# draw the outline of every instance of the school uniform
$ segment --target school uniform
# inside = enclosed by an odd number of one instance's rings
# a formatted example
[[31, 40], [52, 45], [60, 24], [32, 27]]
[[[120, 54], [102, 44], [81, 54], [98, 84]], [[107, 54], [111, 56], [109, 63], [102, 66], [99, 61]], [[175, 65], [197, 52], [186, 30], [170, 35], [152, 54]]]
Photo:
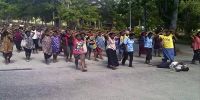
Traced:
[[152, 58], [152, 54], [153, 42], [153, 38], [151, 37], [147, 37], [149, 36], [145, 37], [145, 41], [144, 46], [146, 50], [146, 63], [148, 61], [149, 63]]
[[133, 56], [134, 52], [134, 39], [126, 38], [128, 39], [124, 40], [124, 43], [126, 47], [126, 51], [124, 52], [124, 56], [122, 61], [122, 65], [125, 65], [125, 63], [129, 56], [130, 60], [129, 58], [129, 67], [132, 67]]

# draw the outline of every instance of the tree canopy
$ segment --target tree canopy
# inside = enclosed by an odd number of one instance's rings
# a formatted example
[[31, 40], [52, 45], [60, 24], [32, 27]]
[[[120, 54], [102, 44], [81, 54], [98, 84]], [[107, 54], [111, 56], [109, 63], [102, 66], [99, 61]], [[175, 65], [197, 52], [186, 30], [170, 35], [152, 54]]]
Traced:
[[[119, 30], [124, 29], [130, 26], [130, 15], [131, 19], [132, 26], [144, 26], [146, 30], [150, 30], [160, 26], [171, 29], [175, 29], [184, 30], [185, 33], [190, 33], [194, 30], [200, 28], [200, 1], [196, 0], [0, 0], [0, 19], [9, 21], [16, 20], [21, 20], [28, 21], [34, 19], [32, 18], [39, 19], [46, 23], [54, 21], [60, 23], [66, 23], [67, 26], [73, 28], [82, 28], [86, 27], [93, 28], [102, 28], [107, 27], [114, 28]], [[129, 14], [131, 9], [131, 15]]]

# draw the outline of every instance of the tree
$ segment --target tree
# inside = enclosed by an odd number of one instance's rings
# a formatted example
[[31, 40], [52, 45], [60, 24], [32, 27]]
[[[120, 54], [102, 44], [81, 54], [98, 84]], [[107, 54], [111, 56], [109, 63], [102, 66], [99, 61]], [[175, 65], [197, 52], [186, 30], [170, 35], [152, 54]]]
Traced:
[[74, 0], [70, 1], [64, 2], [60, 5], [59, 10], [59, 15], [61, 18], [63, 20], [67, 22], [71, 28], [75, 28], [78, 27], [80, 28], [85, 25], [89, 26], [93, 26], [91, 25], [92, 23], [95, 24], [97, 22], [100, 17], [98, 11], [97, 7], [90, 2], [86, 0], [77, 0], [75, 1]]
[[164, 22], [165, 24], [165, 28], [170, 29], [176, 30], [177, 23], [177, 19], [178, 11], [179, 0], [156, 0], [156, 4], [159, 10], [160, 16]]
[[200, 26], [200, 1], [181, 1], [179, 7], [179, 18], [178, 22], [179, 24], [179, 28], [184, 30], [186, 34], [187, 35], [191, 35], [193, 30], [195, 30], [199, 28]]

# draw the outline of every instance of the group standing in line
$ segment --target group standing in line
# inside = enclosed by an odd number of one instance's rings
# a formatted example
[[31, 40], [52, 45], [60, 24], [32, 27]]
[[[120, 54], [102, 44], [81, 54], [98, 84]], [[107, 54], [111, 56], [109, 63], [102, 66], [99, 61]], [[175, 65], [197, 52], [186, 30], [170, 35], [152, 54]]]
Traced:
[[[13, 30], [11, 29], [3, 29], [1, 32], [0, 46], [0, 50], [3, 54], [4, 59], [6, 64], [10, 63], [12, 55], [14, 43], [18, 52], [25, 51], [26, 62], [29, 62], [31, 57], [32, 52], [37, 54], [39, 50], [42, 50], [44, 54], [44, 59], [46, 64], [50, 64], [50, 59], [53, 55], [53, 63], [59, 62], [57, 58], [60, 53], [64, 52], [66, 62], [72, 62], [72, 58], [74, 55], [74, 60], [76, 68], [81, 70], [85, 73], [87, 70], [87, 65], [85, 59], [91, 60], [92, 57], [96, 61], [100, 61], [97, 59], [103, 59], [103, 51], [105, 51], [108, 58], [108, 63], [107, 67], [114, 70], [120, 65], [125, 65], [126, 61], [129, 57], [129, 63], [128, 67], [134, 67], [133, 63], [133, 57], [135, 50], [135, 44], [137, 41], [134, 33], [127, 30], [122, 31], [118, 34], [112, 32], [108, 32], [104, 33], [101, 31], [96, 32], [90, 31], [86, 32], [86, 31], [62, 30], [55, 28], [47, 28], [33, 27], [25, 29], [22, 27]], [[175, 36], [172, 31], [167, 30], [162, 33], [142, 32], [138, 39], [139, 47], [139, 56], [146, 53], [146, 58], [144, 62], [147, 64], [150, 64], [152, 59], [152, 53], [153, 51], [155, 56], [161, 56], [161, 50], [163, 55], [162, 63], [166, 63], [167, 61], [172, 62], [174, 61], [176, 55], [175, 50], [175, 46], [174, 39], [175, 41]], [[200, 62], [200, 31], [196, 35], [192, 36], [192, 47], [194, 51], [194, 55], [192, 61], [193, 65], [197, 60]]]

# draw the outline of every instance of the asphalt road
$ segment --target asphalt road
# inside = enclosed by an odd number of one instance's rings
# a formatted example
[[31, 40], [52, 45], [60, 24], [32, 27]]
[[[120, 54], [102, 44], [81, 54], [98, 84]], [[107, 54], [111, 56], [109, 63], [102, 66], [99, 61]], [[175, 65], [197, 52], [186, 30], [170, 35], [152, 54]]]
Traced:
[[[144, 57], [139, 58], [134, 56], [134, 63], [133, 61], [134, 68], [129, 68], [125, 66], [121, 66], [116, 70], [114, 71], [106, 68], [106, 60], [101, 61], [97, 62], [93, 61], [87, 61], [88, 68], [88, 72], [84, 73], [75, 69], [74, 63], [66, 63], [61, 55], [58, 63], [52, 63], [49, 65], [44, 64], [42, 52], [38, 54], [33, 54], [31, 62], [26, 62], [24, 59], [24, 53], [18, 53], [14, 52], [11, 64], [7, 65], [4, 64], [1, 56], [0, 61], [0, 100], [200, 100], [200, 65], [190, 65], [189, 63], [190, 71], [188, 72], [174, 72], [167, 69], [162, 69], [155, 66], [149, 65], [144, 65]], [[187, 54], [185, 55], [183, 54], [176, 57], [177, 61], [183, 61], [187, 63], [191, 60], [191, 56]], [[155, 65], [159, 63], [161, 58], [155, 57], [154, 56], [152, 65]], [[181, 50], [185, 51], [190, 50], [184, 46]]]

